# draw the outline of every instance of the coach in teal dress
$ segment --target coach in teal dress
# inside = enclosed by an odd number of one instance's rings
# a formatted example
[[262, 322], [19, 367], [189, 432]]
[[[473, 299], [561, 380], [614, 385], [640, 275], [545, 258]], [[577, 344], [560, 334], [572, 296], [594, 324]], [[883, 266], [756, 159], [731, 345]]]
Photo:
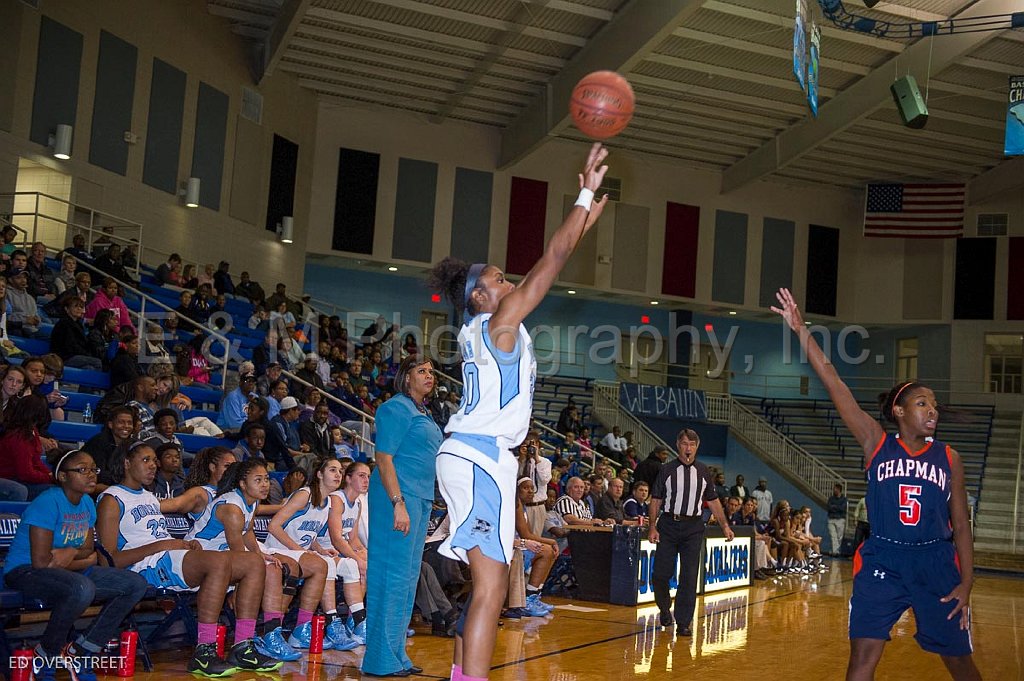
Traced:
[[429, 359], [415, 354], [403, 359], [395, 378], [396, 394], [376, 411], [376, 467], [371, 476], [369, 490], [369, 538], [367, 576], [367, 617], [366, 648], [361, 669], [364, 673], [381, 676], [405, 676], [421, 672], [406, 655], [406, 632], [412, 613], [428, 522], [434, 497], [435, 460], [443, 435], [431, 417], [424, 401], [434, 388], [433, 365]]

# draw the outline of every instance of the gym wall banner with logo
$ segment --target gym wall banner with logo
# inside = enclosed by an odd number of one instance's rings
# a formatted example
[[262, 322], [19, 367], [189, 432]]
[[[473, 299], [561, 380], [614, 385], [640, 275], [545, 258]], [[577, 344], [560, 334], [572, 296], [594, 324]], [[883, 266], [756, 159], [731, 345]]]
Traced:
[[1007, 117], [1005, 136], [1004, 154], [1008, 156], [1024, 155], [1024, 76], [1011, 76], [1009, 80]]

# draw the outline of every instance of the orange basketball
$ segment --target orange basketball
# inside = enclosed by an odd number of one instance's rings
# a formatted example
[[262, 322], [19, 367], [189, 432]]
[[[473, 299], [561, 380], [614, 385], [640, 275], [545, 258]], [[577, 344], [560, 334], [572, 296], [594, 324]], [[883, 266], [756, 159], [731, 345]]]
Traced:
[[635, 103], [634, 92], [629, 82], [621, 75], [613, 71], [598, 71], [589, 74], [580, 80], [574, 88], [570, 104], [570, 113], [574, 123], [581, 132], [589, 137], [597, 139], [607, 139], [615, 136], [625, 129], [633, 115]]

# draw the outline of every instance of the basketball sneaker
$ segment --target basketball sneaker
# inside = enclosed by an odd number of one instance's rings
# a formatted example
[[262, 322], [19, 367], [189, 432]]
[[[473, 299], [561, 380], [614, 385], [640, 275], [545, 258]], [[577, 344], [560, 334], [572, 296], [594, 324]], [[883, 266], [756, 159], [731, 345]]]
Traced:
[[548, 614], [554, 610], [554, 606], [551, 605], [542, 601], [539, 593], [527, 596], [526, 600], [528, 608], [532, 604], [534, 604], [545, 610]]
[[[80, 651], [75, 648], [73, 643], [68, 643], [63, 648], [60, 655], [65, 660], [65, 664], [72, 681], [97, 681], [97, 676], [94, 669], [94, 656], [99, 654], [87, 651]], [[82, 655], [81, 652], [86, 652], [88, 655]]]
[[[302, 625], [295, 627], [286, 642], [294, 648], [302, 650], [308, 650], [310, 646], [312, 635], [312, 622], [307, 622]], [[323, 650], [328, 650], [333, 648], [332, 643], [325, 633], [323, 643]]]
[[349, 632], [350, 637], [354, 640], [358, 641], [359, 645], [365, 645], [367, 625], [364, 618], [358, 625], [354, 623], [354, 619], [350, 616], [346, 625]]
[[283, 665], [282, 661], [260, 653], [255, 644], [255, 639], [248, 639], [237, 643], [228, 652], [225, 662], [239, 670], [246, 671], [252, 671], [267, 672], [276, 670]]
[[527, 597], [525, 606], [520, 609], [521, 613], [527, 617], [546, 617], [550, 612], [544, 608], [542, 604], [538, 603], [539, 599], [532, 601], [530, 599], [535, 597], [531, 596]]
[[344, 624], [340, 618], [336, 618], [328, 624], [325, 630], [324, 650], [328, 650], [328, 643], [330, 643], [331, 649], [342, 651], [352, 650], [360, 646], [360, 642], [350, 636]]
[[301, 658], [301, 654], [293, 649], [286, 641], [281, 627], [278, 627], [272, 631], [265, 634], [262, 638], [258, 637], [255, 638], [255, 644], [256, 648], [259, 652], [276, 660], [287, 661], [293, 661]]
[[238, 671], [236, 667], [221, 660], [217, 653], [216, 643], [197, 644], [193, 655], [187, 666], [187, 671], [193, 674], [211, 677], [223, 677], [233, 675]]

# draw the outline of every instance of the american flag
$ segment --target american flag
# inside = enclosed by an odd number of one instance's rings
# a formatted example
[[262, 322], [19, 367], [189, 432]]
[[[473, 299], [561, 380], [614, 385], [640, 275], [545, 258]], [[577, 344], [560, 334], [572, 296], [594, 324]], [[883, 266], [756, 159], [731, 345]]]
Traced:
[[914, 184], [869, 184], [867, 190], [864, 235], [878, 237], [919, 238], [955, 238], [963, 235], [965, 184], [918, 183]]

